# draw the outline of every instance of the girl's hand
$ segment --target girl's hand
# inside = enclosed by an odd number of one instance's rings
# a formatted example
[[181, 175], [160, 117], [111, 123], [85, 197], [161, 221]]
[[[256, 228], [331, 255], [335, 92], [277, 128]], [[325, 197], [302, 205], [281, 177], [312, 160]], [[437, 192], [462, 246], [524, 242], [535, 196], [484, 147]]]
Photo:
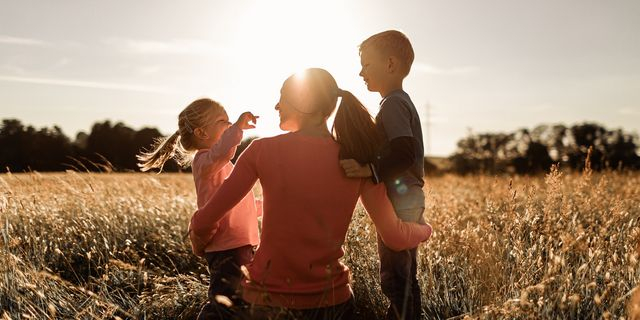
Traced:
[[[259, 117], [254, 115], [250, 112], [243, 112], [238, 119], [235, 124], [243, 130], [255, 128], [255, 124], [256, 124]], [[249, 123], [252, 122], [253, 124]]]

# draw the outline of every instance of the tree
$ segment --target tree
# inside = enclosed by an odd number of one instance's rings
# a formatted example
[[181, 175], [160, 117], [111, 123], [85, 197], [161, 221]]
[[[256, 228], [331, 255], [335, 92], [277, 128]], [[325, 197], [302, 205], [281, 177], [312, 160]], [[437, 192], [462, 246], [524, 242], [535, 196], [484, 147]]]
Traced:
[[10, 170], [18, 172], [33, 170], [42, 171], [58, 171], [66, 169], [64, 163], [69, 155], [73, 154], [73, 149], [70, 140], [67, 138], [59, 127], [55, 126], [52, 129], [44, 128], [37, 130], [31, 126], [24, 127], [20, 121], [15, 119], [7, 119], [2, 122], [0, 129], [0, 145], [3, 147], [0, 150], [0, 158], [1, 170]]
[[119, 122], [112, 126], [111, 121], [107, 121], [94, 124], [87, 138], [87, 143], [85, 151], [85, 157], [91, 161], [97, 163], [106, 163], [105, 158], [115, 170], [136, 170], [136, 160], [135, 156], [137, 151], [133, 145], [133, 141], [135, 134], [134, 130]]
[[621, 129], [610, 131], [596, 123], [585, 123], [566, 127], [562, 125], [539, 125], [532, 130], [522, 129], [510, 134], [498, 133], [487, 133], [471, 135], [462, 139], [458, 142], [458, 150], [450, 158], [454, 171], [464, 174], [474, 172], [496, 173], [505, 172], [512, 172], [520, 174], [533, 174], [547, 171], [553, 162], [559, 162], [570, 168], [577, 170], [583, 170], [590, 147], [592, 151], [590, 157], [591, 169], [596, 170], [625, 168], [634, 169], [640, 169], [640, 157], [638, 153], [637, 135], [626, 134]]

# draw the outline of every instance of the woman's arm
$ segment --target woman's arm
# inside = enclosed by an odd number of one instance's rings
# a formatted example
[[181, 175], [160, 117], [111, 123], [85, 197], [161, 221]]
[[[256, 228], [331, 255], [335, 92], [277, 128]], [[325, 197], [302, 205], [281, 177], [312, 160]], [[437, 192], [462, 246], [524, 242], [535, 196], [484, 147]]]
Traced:
[[252, 188], [258, 178], [256, 166], [260, 143], [256, 140], [251, 143], [239, 158], [232, 172], [212, 198], [200, 209], [193, 214], [189, 228], [189, 232], [193, 249], [196, 254], [203, 253], [204, 248], [212, 236], [212, 232], [216, 227], [217, 223], [236, 205], [239, 203]]
[[430, 237], [432, 233], [432, 228], [429, 224], [424, 225], [408, 222], [404, 222], [397, 217], [390, 201], [388, 198], [384, 184], [374, 184], [368, 179], [362, 181], [361, 192], [361, 201], [373, 222], [384, 243], [392, 250], [399, 251], [416, 247], [420, 242], [427, 241]]

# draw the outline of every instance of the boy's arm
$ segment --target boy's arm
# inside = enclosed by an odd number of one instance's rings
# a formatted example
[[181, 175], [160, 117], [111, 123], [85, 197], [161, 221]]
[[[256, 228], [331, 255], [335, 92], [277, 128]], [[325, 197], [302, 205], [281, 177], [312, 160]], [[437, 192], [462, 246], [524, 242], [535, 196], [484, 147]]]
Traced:
[[415, 164], [416, 160], [416, 146], [417, 142], [415, 138], [405, 136], [396, 138], [390, 141], [390, 152], [387, 156], [378, 158], [374, 165], [381, 180], [386, 181], [409, 169], [409, 168]]
[[366, 178], [371, 177], [374, 183], [378, 183], [389, 179], [405, 171], [415, 164], [416, 159], [415, 150], [416, 139], [412, 137], [399, 137], [389, 141], [390, 150], [389, 155], [385, 157], [380, 157], [373, 162], [362, 165], [354, 159], [349, 159], [341, 160], [340, 163], [344, 170], [347, 177], [354, 178]]
[[347, 177], [358, 178], [372, 177], [374, 183], [391, 179], [398, 174], [405, 171], [415, 164], [417, 157], [416, 153], [417, 141], [411, 128], [411, 113], [404, 101], [396, 97], [390, 97], [383, 102], [379, 113], [376, 118], [377, 126], [383, 130], [388, 141], [389, 145], [389, 152], [384, 156], [379, 157], [370, 163], [362, 165], [352, 159], [344, 160], [341, 163]]

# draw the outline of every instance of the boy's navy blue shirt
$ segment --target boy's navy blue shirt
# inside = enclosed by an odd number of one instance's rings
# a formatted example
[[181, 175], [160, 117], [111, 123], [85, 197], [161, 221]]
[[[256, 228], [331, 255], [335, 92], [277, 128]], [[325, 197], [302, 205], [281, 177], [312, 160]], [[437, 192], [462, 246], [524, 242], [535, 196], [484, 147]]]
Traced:
[[425, 207], [424, 193], [422, 189], [424, 185], [424, 150], [421, 123], [415, 106], [406, 92], [402, 90], [396, 90], [384, 97], [380, 104], [380, 110], [376, 117], [376, 124], [379, 131], [384, 138], [384, 142], [379, 157], [384, 158], [388, 157], [391, 150], [390, 143], [393, 139], [405, 137], [413, 138], [415, 142], [406, 146], [414, 148], [411, 153], [416, 157], [411, 166], [403, 172], [392, 176], [382, 177], [386, 187], [388, 195], [396, 212], [401, 210], [421, 208]]

